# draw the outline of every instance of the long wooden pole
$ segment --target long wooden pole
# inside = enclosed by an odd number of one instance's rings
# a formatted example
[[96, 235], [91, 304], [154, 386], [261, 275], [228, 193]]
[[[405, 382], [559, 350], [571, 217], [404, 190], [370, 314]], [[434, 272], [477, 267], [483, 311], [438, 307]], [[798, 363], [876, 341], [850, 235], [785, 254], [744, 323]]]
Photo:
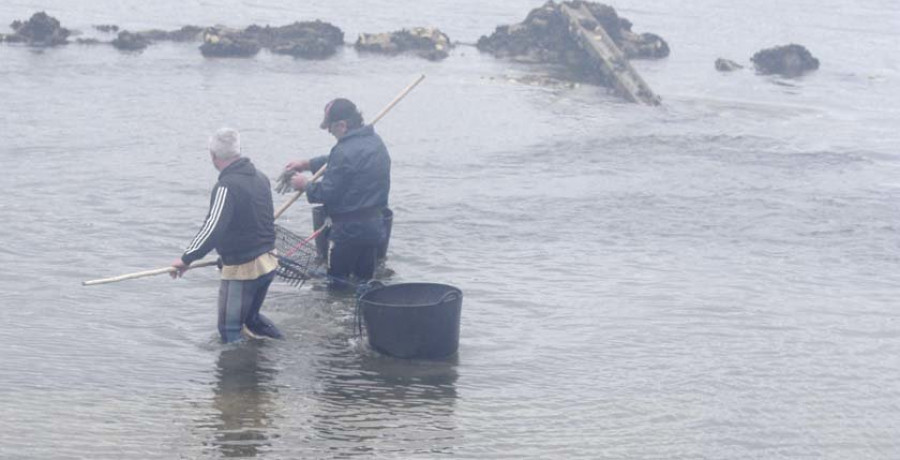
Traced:
[[[154, 276], [167, 273], [172, 273], [177, 270], [174, 266], [126, 274], [108, 278], [85, 281], [81, 284], [86, 286], [110, 283], [140, 278]], [[368, 125], [373, 125], [381, 119], [425, 78], [425, 74], [421, 74], [415, 81], [408, 86], [391, 101]], [[300, 191], [279, 207], [274, 214], [274, 218], [277, 219], [295, 202], [302, 196], [303, 191]], [[207, 258], [191, 264], [188, 269], [217, 265], [217, 258]], [[327, 164], [321, 167], [315, 174], [309, 182], [314, 182], [322, 176], [327, 168]], [[313, 233], [310, 239], [315, 237], [322, 229], [320, 229]]]
[[409, 85], [390, 102], [368, 125], [373, 125], [379, 121], [382, 118], [425, 78], [425, 74], [421, 74], [416, 80]]
[[[167, 273], [174, 273], [177, 269], [173, 266], [127, 274], [107, 278], [87, 281], [83, 281], [82, 285], [87, 286], [111, 283], [133, 279], [154, 276]], [[191, 269], [216, 265], [217, 263], [217, 258], [207, 258], [190, 264], [188, 268]]]

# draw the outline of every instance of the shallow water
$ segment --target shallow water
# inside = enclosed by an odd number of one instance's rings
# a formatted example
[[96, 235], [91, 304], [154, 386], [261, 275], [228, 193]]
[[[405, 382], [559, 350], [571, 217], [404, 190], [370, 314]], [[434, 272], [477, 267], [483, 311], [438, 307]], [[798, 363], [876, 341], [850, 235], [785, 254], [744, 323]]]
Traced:
[[[674, 50], [668, 60], [634, 63], [665, 104], [657, 109], [624, 104], [601, 88], [522, 84], [546, 69], [500, 62], [462, 45], [444, 62], [359, 55], [349, 48], [330, 60], [313, 62], [262, 53], [252, 60], [204, 60], [193, 44], [156, 44], [139, 55], [75, 45], [45, 51], [0, 44], [0, 156], [3, 160], [0, 239], [0, 458], [665, 458], [897, 458], [900, 454], [900, 329], [893, 306], [897, 297], [900, 115], [900, 6], [887, 0], [811, 2], [639, 2], [612, 4], [641, 31], [657, 32]], [[205, 213], [209, 188], [217, 177], [205, 153], [206, 138], [222, 124], [241, 129], [247, 155], [273, 177], [287, 160], [326, 152], [332, 141], [316, 127], [323, 103], [335, 96], [349, 96], [371, 117], [421, 72], [428, 78], [377, 126], [392, 152], [394, 228], [387, 265], [397, 273], [388, 282], [428, 281], [452, 284], [465, 292], [459, 355], [448, 362], [407, 362], [380, 356], [355, 337], [352, 299], [331, 296], [316, 286], [275, 286], [264, 309], [289, 337], [285, 341], [222, 346], [215, 330], [216, 272], [199, 270], [176, 282], [160, 277], [86, 288], [80, 281], [168, 265], [191, 239]], [[131, 29], [323, 19], [340, 26], [348, 36], [418, 25], [438, 25], [455, 40], [472, 42], [498, 25], [520, 21], [536, 3], [519, 1], [366, 4], [338, 1], [302, 6], [282, 2], [95, 2], [91, 6], [14, 0], [0, 4], [0, 25], [44, 9], [72, 29], [109, 22]], [[823, 62], [821, 70], [797, 80], [714, 72], [717, 56], [745, 63], [758, 49], [793, 42], [804, 44]], [[309, 205], [298, 202], [282, 219], [301, 233], [310, 230]]]

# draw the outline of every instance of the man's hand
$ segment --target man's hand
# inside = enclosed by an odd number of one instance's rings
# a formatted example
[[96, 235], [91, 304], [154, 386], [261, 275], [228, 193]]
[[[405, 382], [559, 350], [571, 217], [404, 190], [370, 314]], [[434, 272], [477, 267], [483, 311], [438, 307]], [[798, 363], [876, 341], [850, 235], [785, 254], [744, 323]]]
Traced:
[[301, 174], [295, 174], [291, 179], [291, 183], [295, 190], [300, 191], [304, 191], [308, 182], [305, 176]]
[[171, 266], [177, 269], [169, 274], [174, 280], [182, 276], [183, 276], [184, 272], [188, 270], [188, 265], [183, 262], [181, 258], [179, 258], [172, 262]]
[[288, 163], [285, 167], [285, 170], [300, 172], [306, 171], [310, 169], [310, 164], [309, 160], [299, 160]]
[[285, 169], [281, 174], [278, 179], [274, 190], [278, 193], [283, 194], [292, 192], [292, 186], [290, 185], [292, 177], [297, 174], [294, 170]]

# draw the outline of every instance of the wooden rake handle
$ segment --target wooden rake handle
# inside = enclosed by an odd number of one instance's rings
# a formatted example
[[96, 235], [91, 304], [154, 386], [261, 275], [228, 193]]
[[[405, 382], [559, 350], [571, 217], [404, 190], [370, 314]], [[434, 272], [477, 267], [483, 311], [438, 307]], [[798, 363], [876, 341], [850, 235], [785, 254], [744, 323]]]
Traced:
[[[85, 281], [81, 282], [83, 286], [87, 286], [111, 283], [133, 279], [154, 276], [162, 274], [175, 272], [177, 269], [172, 266], [162, 268], [126, 274], [108, 278]], [[189, 265], [188, 269], [201, 268], [199, 267], [213, 266], [217, 265], [217, 258], [207, 258], [195, 262]]]

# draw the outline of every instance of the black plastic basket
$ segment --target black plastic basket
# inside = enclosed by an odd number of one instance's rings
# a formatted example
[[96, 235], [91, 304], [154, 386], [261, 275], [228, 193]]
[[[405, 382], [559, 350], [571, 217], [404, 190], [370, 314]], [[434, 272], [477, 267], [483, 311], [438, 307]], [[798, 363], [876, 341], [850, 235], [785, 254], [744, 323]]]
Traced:
[[447, 357], [456, 353], [458, 348], [461, 310], [463, 294], [459, 289], [448, 285], [432, 283], [402, 283], [373, 288], [360, 297], [358, 308], [367, 333], [370, 346], [382, 353], [399, 358], [438, 359]]

